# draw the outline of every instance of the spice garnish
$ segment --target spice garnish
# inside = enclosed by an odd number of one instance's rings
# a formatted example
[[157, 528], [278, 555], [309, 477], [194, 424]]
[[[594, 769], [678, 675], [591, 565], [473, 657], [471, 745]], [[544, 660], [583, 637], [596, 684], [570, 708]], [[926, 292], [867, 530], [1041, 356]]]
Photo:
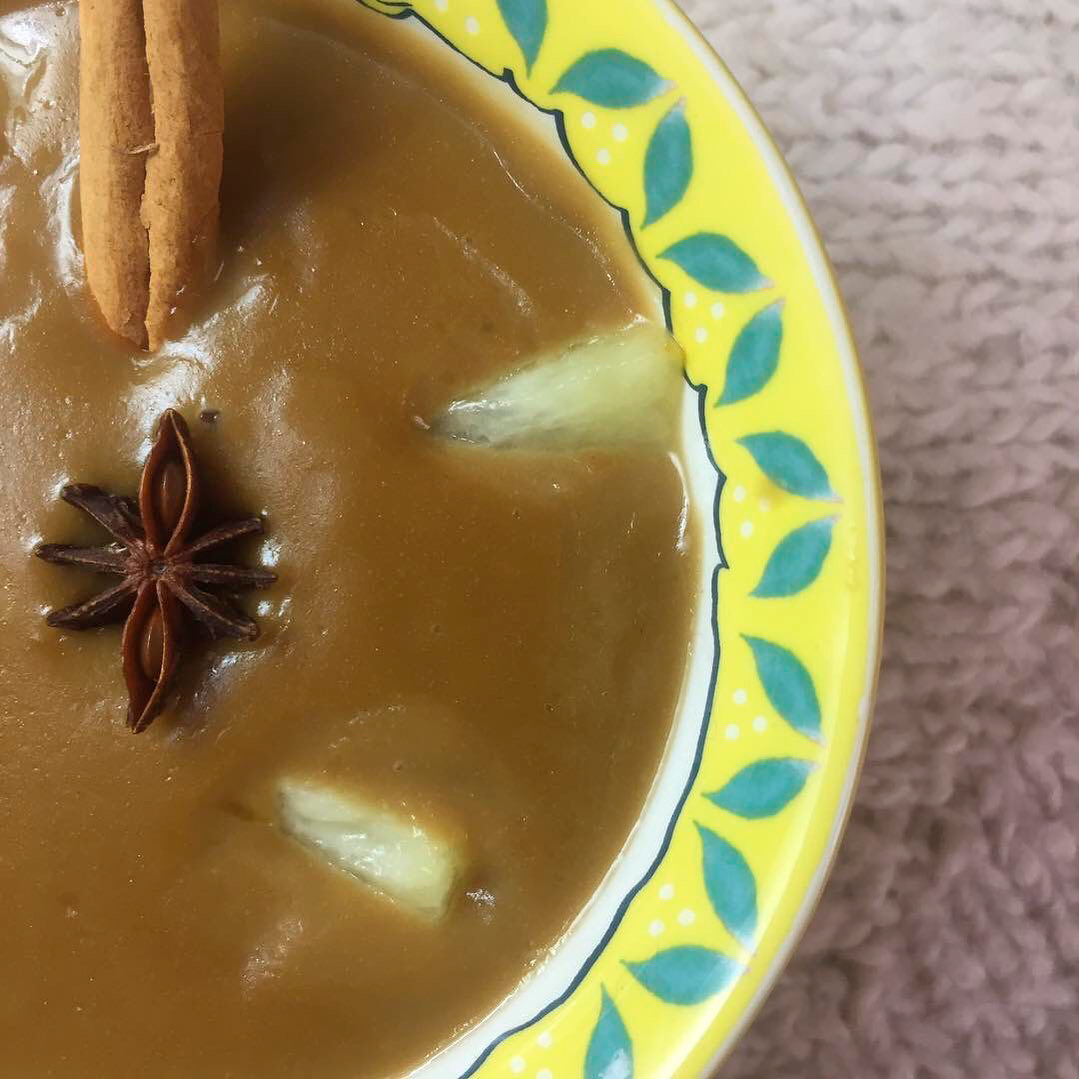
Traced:
[[79, 5], [79, 80], [80, 195], [83, 248], [87, 283], [109, 327], [141, 348], [155, 349], [183, 330], [179, 296], [186, 305], [203, 281], [215, 248], [223, 154], [224, 96], [220, 53], [218, 0], [83, 0]]
[[122, 577], [121, 582], [82, 603], [49, 612], [45, 620], [52, 627], [81, 630], [124, 619], [121, 660], [129, 697], [127, 724], [137, 733], [143, 731], [160, 712], [185, 645], [185, 623], [195, 619], [215, 638], [256, 639], [260, 631], [255, 622], [207, 587], [234, 591], [271, 585], [276, 575], [261, 569], [195, 560], [221, 544], [264, 531], [259, 516], [224, 524], [188, 540], [197, 510], [199, 483], [188, 429], [182, 417], [170, 408], [160, 419], [155, 440], [142, 472], [137, 502], [82, 483], [65, 486], [60, 497], [93, 518], [113, 536], [116, 542], [97, 547], [39, 544], [34, 553], [47, 562], [72, 565]]

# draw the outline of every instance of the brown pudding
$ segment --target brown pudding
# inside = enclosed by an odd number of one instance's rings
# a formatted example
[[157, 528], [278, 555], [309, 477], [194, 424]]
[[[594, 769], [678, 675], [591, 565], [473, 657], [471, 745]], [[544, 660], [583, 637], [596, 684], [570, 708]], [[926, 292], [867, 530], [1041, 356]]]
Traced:
[[[109, 335], [83, 285], [77, 208], [77, 11], [71, 3], [28, 8], [0, 0], [0, 841], [0, 1036], [5, 1077], [386, 1077], [417, 1063], [493, 1007], [560, 936], [600, 881], [630, 830], [664, 747], [684, 668], [696, 548], [682, 521], [685, 496], [672, 445], [569, 453], [458, 447], [416, 422], [536, 351], [658, 313], [616, 220], [553, 145], [487, 88], [496, 84], [413, 31], [346, 1], [230, 2], [221, 13], [226, 105], [220, 272], [183, 337], [148, 355]], [[203, 470], [206, 507], [218, 518], [265, 512], [266, 536], [236, 545], [235, 558], [276, 572], [277, 584], [238, 601], [263, 629], [258, 641], [202, 643], [183, 666], [168, 710], [141, 736], [127, 731], [116, 628], [64, 634], [45, 625], [42, 611], [91, 595], [103, 579], [31, 558], [41, 539], [101, 544], [104, 533], [56, 498], [62, 484], [78, 480], [133, 495], [157, 416], [172, 406], [186, 417]], [[352, 786], [460, 841], [467, 867], [449, 913], [436, 925], [411, 917], [294, 842], [274, 822], [274, 785], [286, 774]]]

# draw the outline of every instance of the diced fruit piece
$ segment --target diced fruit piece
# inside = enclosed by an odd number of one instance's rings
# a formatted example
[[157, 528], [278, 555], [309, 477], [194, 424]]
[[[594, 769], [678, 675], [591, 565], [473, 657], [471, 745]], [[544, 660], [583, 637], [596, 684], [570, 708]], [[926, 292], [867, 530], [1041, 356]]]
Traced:
[[565, 450], [625, 444], [672, 441], [680, 392], [683, 355], [678, 345], [662, 327], [639, 322], [624, 329], [532, 358], [519, 371], [470, 396], [453, 402], [432, 426], [440, 433], [467, 442], [492, 446]]
[[333, 865], [373, 887], [400, 906], [432, 921], [445, 915], [461, 866], [461, 852], [448, 842], [428, 832], [409, 816], [389, 812], [350, 793], [308, 781], [286, 780], [280, 784], [280, 813], [283, 829], [295, 839], [316, 852]]

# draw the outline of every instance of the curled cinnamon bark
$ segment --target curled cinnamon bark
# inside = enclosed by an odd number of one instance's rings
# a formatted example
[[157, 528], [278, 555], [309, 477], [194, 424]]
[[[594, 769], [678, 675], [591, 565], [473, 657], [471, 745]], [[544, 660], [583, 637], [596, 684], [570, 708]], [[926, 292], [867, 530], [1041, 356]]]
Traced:
[[81, 200], [87, 280], [109, 327], [141, 347], [157, 348], [167, 337], [181, 296], [198, 285], [216, 236], [222, 157], [223, 103], [217, 0], [82, 0], [80, 7], [81, 58], [80, 81]]
[[80, 29], [80, 83], [81, 203], [85, 262], [88, 283], [110, 328], [144, 348], [147, 338], [145, 325], [149, 276], [148, 241], [139, 215], [145, 183], [145, 151], [136, 152], [153, 142], [154, 132], [140, 0], [81, 0], [79, 7]]
[[211, 253], [217, 229], [224, 115], [217, 0], [142, 0], [154, 122], [155, 151], [147, 157], [145, 191], [142, 203], [142, 221], [148, 233], [150, 274], [146, 325], [150, 349], [156, 349], [166, 338], [172, 311], [182, 293], [198, 283]]

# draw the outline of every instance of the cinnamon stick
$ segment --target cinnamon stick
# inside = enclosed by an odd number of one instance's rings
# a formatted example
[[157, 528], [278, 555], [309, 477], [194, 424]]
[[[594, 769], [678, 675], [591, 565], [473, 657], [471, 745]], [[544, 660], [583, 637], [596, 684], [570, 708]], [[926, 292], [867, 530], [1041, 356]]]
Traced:
[[146, 322], [150, 349], [157, 349], [167, 335], [171, 313], [182, 292], [196, 285], [206, 266], [216, 235], [221, 172], [224, 111], [217, 0], [143, 0], [145, 35], [154, 114], [156, 151], [147, 159], [146, 187], [142, 205], [142, 219], [149, 236], [150, 274]]
[[79, 13], [81, 42], [80, 83], [81, 202], [85, 264], [88, 283], [110, 328], [143, 348], [147, 338], [145, 326], [149, 275], [148, 239], [139, 216], [145, 182], [145, 152], [135, 152], [153, 141], [154, 131], [140, 0], [80, 0]]
[[82, 164], [81, 189], [84, 243], [88, 282], [106, 320], [113, 329], [142, 347], [158, 348], [168, 336], [180, 299], [199, 285], [216, 236], [222, 157], [223, 103], [217, 0], [83, 0], [79, 7], [82, 54], [80, 75]]

